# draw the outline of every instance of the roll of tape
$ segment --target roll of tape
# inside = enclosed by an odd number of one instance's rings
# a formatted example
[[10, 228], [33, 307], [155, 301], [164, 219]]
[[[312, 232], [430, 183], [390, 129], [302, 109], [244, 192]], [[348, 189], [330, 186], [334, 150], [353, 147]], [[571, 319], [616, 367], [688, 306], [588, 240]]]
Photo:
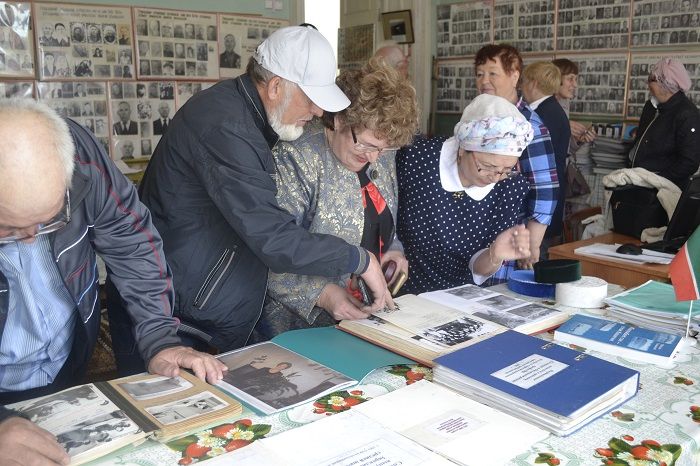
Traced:
[[533, 297], [548, 298], [554, 298], [555, 294], [555, 286], [551, 284], [535, 282], [533, 270], [515, 270], [508, 276], [507, 286], [510, 290], [520, 294]]
[[593, 309], [602, 307], [607, 296], [607, 289], [608, 285], [606, 281], [596, 277], [588, 276], [584, 276], [576, 281], [556, 284], [556, 303], [565, 306], [580, 308], [588, 308]]

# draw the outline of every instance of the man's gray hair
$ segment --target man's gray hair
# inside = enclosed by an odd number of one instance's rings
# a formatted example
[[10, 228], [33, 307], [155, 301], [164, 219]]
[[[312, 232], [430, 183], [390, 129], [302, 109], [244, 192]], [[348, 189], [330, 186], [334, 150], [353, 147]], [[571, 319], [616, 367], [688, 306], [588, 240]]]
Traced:
[[290, 92], [299, 85], [295, 83], [279, 76], [266, 69], [261, 65], [251, 56], [246, 69], [246, 73], [256, 85], [263, 85], [267, 83], [275, 77], [280, 77], [286, 89]]
[[75, 146], [72, 135], [66, 121], [47, 105], [31, 99], [21, 98], [12, 98], [14, 99], [0, 100], [0, 116], [7, 115], [11, 117], [23, 114], [32, 114], [44, 120], [46, 127], [53, 136], [52, 141], [55, 152], [59, 157], [64, 169], [66, 186], [70, 188], [74, 167]]

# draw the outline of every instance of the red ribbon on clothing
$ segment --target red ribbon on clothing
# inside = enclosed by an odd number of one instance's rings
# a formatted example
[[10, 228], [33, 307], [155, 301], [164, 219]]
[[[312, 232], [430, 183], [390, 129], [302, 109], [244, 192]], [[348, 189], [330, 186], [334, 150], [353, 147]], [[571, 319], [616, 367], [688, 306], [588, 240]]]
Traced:
[[[374, 183], [370, 181], [367, 185], [362, 188], [362, 191], [367, 193], [371, 200], [378, 214], [381, 214], [386, 207], [386, 203], [378, 189]], [[363, 197], [363, 207], [367, 208], [366, 207], [366, 200], [364, 195]]]

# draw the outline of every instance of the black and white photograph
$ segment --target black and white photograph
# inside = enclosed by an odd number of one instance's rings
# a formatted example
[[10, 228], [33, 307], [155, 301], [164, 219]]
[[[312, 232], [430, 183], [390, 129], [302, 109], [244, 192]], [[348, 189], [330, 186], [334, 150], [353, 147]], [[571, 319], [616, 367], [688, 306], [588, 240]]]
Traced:
[[81, 386], [52, 395], [33, 400], [21, 406], [19, 410], [31, 421], [41, 425], [47, 421], [52, 417], [90, 404], [99, 399], [100, 395], [89, 386]]
[[[34, 58], [34, 38], [29, 28], [30, 8], [30, 3], [4, 3], [4, 8], [0, 8], [0, 12], [4, 14], [4, 18], [0, 23], [0, 77], [33, 77], [35, 69]], [[53, 36], [53, 25], [50, 32]]]
[[65, 450], [72, 457], [118, 438], [138, 432], [139, 430], [138, 426], [126, 416], [124, 412], [120, 410], [96, 416], [82, 422], [76, 424], [72, 429], [61, 432], [56, 435], [56, 440]]
[[220, 383], [221, 387], [255, 406], [268, 414], [280, 410], [285, 409], [339, 388], [357, 383], [343, 374], [270, 342], [266, 342], [219, 356], [218, 359], [228, 367], [228, 371], [224, 373], [224, 379]]
[[522, 305], [525, 303], [523, 300], [505, 295], [497, 295], [478, 301], [479, 304], [485, 306], [498, 310], [503, 310]]
[[181, 377], [151, 377], [137, 381], [121, 383], [117, 385], [124, 390], [129, 395], [136, 400], [145, 400], [158, 397], [163, 396], [185, 390], [192, 387], [192, 383]]
[[183, 399], [178, 400], [161, 405], [151, 406], [144, 409], [155, 418], [159, 422], [164, 425], [169, 425], [177, 423], [226, 408], [228, 403], [211, 392], [205, 391]]
[[493, 327], [483, 322], [464, 316], [449, 322], [423, 330], [419, 335], [433, 342], [449, 347], [458, 345], [493, 330]]
[[492, 292], [483, 288], [479, 287], [475, 285], [466, 285], [461, 287], [445, 290], [446, 293], [451, 294], [458, 297], [469, 300], [473, 300], [481, 297], [485, 297], [493, 294]]
[[[200, 70], [200, 59], [203, 53], [207, 63], [201, 63], [203, 65], [209, 64], [209, 69], [217, 69], [220, 77], [235, 77], [245, 72], [246, 66], [256, 47], [265, 39], [260, 32], [264, 30], [269, 34], [281, 27], [289, 25], [288, 21], [270, 18], [254, 17], [249, 17], [238, 15], [221, 13], [219, 19], [218, 53], [214, 49], [210, 53], [206, 46], [203, 50], [198, 46], [193, 49], [198, 58], [195, 70], [196, 76], [208, 76], [209, 72], [202, 74], [205, 70]], [[216, 58], [218, 67], [212, 68], [210, 59], [212, 55]], [[186, 72], [187, 77], [192, 75]]]
[[510, 311], [504, 311], [493, 308], [487, 308], [473, 313], [473, 315], [489, 321], [494, 322], [505, 327], [512, 329], [528, 322], [528, 320]]

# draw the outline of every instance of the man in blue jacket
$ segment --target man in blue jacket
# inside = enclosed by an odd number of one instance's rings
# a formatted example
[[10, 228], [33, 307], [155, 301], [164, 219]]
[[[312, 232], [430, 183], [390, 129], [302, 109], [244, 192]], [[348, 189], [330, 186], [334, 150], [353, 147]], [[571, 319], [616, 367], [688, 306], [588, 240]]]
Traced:
[[23, 464], [66, 463], [67, 457], [51, 435], [1, 405], [54, 393], [82, 381], [96, 342], [100, 323], [96, 253], [102, 257], [132, 319], [138, 348], [150, 372], [174, 377], [181, 367], [191, 368], [197, 376], [213, 383], [222, 378], [224, 366], [212, 357], [183, 346], [177, 334], [177, 321], [172, 316], [172, 277], [164, 258], [159, 234], [153, 227], [148, 210], [139, 202], [133, 185], [117, 170], [95, 138], [83, 127], [70, 120], [64, 120], [48, 107], [32, 100], [17, 99], [0, 102], [0, 135], [7, 143], [0, 148], [0, 172], [4, 176], [0, 188], [0, 448], [4, 459]]
[[276, 272], [332, 276], [348, 273], [361, 274], [373, 292], [374, 304], [363, 307], [367, 313], [392, 304], [378, 260], [365, 250], [333, 236], [310, 233], [277, 205], [276, 192], [275, 169], [271, 150], [279, 140], [294, 140], [302, 134], [304, 124], [326, 111], [339, 111], [349, 105], [349, 100], [335, 84], [336, 65], [331, 46], [319, 32], [310, 27], [296, 26], [278, 29], [258, 47], [243, 76], [223, 81], [193, 96], [172, 119], [167, 132], [158, 144], [139, 189], [142, 200], [152, 212], [154, 223], [163, 236], [165, 253], [173, 270], [176, 293], [175, 314], [198, 342], [224, 351], [244, 346], [260, 314], [266, 288], [268, 267]]

